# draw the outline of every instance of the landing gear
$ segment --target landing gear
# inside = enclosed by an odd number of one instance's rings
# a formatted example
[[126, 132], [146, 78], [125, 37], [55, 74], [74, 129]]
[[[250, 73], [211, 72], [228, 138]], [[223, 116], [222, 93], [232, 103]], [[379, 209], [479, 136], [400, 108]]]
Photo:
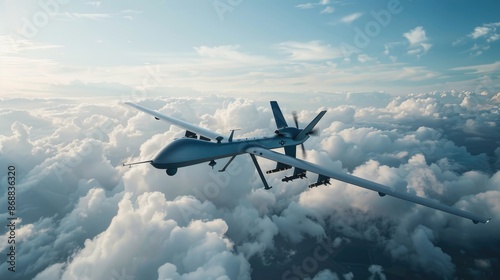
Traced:
[[172, 169], [167, 169], [166, 172], [167, 175], [172, 176], [176, 174], [177, 170], [177, 168], [170, 168]]
[[257, 160], [255, 156], [256, 155], [251, 154], [250, 155], [255, 166], [262, 181], [264, 185], [264, 188], [267, 190], [271, 189], [272, 187], [268, 185], [268, 184], [259, 165]]
[[226, 164], [221, 170], [218, 171], [220, 172], [224, 172], [226, 169], [234, 159], [236, 156], [237, 155], [233, 156], [232, 156], [228, 162]]

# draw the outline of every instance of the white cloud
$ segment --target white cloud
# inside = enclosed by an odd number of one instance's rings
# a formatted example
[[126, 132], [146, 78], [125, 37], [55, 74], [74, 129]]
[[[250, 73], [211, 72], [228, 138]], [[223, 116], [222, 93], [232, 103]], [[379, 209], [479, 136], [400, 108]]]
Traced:
[[[295, 7], [301, 9], [311, 9], [316, 7], [317, 6], [325, 6], [330, 4], [330, 0], [320, 0], [320, 1], [316, 3], [312, 3], [310, 2], [296, 5]], [[320, 11], [321, 14], [326, 13], [332, 13], [334, 12], [334, 8], [330, 6], [328, 6], [326, 7]]]
[[[53, 15], [55, 19], [60, 20], [70, 20], [74, 21], [81, 20], [91, 20], [95, 21], [108, 20], [117, 18], [121, 18], [130, 20], [134, 19], [134, 15], [140, 14], [144, 11], [140, 10], [127, 9], [114, 13], [73, 13], [69, 12], [61, 13], [57, 13]], [[99, 7], [102, 2], [88, 2], [85, 4]]]
[[491, 30], [491, 28], [486, 27], [482, 26], [484, 27], [476, 27], [474, 30], [469, 36], [470, 37], [474, 39], [476, 39], [480, 37], [484, 36], [490, 32]]
[[470, 66], [458, 67], [453, 68], [450, 70], [463, 71], [470, 71], [471, 74], [486, 74], [498, 72], [500, 69], [500, 61], [498, 61], [488, 64], [474, 65]]
[[243, 60], [248, 58], [249, 57], [238, 51], [238, 50], [240, 46], [236, 45], [222, 45], [224, 46], [220, 46], [212, 47], [204, 46], [196, 47], [194, 48], [199, 55], [208, 57], [213, 58], [220, 58], [234, 60]]
[[452, 46], [457, 46], [462, 45], [473, 42], [473, 46], [469, 48], [469, 52], [471, 56], [479, 56], [483, 54], [486, 50], [490, 49], [490, 44], [500, 39], [500, 35], [497, 31], [498, 27], [500, 27], [500, 22], [495, 22], [493, 23], [486, 23], [481, 26], [475, 27], [473, 31], [465, 36], [460, 38], [453, 42]]
[[110, 19], [114, 16], [112, 14], [104, 13], [70, 13], [72, 14], [66, 13], [65, 15], [69, 17], [71, 19], [79, 19], [98, 20]]
[[279, 48], [287, 53], [289, 53], [292, 60], [321, 60], [334, 59], [342, 57], [342, 52], [340, 48], [332, 47], [331, 45], [325, 44], [320, 41], [300, 42], [290, 41], [292, 42], [285, 42], [280, 44]]
[[383, 268], [379, 265], [370, 265], [368, 269], [368, 270], [371, 274], [371, 276], [367, 279], [371, 280], [378, 279], [382, 280], [386, 280], [387, 279], [384, 273], [383, 272]]
[[306, 3], [304, 4], [300, 4], [296, 6], [297, 8], [304, 9], [310, 9], [314, 7], [314, 4], [312, 3]]
[[368, 55], [364, 54], [359, 54], [358, 57], [357, 56], [359, 62], [364, 63], [376, 60], [374, 58]]
[[429, 39], [427, 38], [426, 33], [422, 26], [419, 26], [414, 29], [410, 30], [410, 31], [403, 34], [403, 35], [409, 42], [409, 47], [408, 54], [413, 55], [421, 56], [428, 52], [429, 50], [432, 46], [432, 44], [427, 43]]
[[417, 46], [423, 42], [426, 42], [428, 39], [423, 28], [424, 27], [419, 26], [414, 29], [413, 29], [408, 32], [403, 34], [408, 40], [410, 44], [410, 46]]
[[[208, 276], [215, 278], [224, 276], [230, 279], [250, 279], [249, 263], [240, 255], [234, 255], [232, 251], [233, 243], [224, 237], [228, 228], [226, 223], [219, 219], [204, 222], [195, 220], [185, 226], [178, 226], [177, 222], [166, 217], [170, 205], [161, 193], [145, 193], [137, 198], [137, 202], [130, 201], [131, 195], [127, 193], [119, 204], [118, 212], [104, 233], [93, 239], [85, 241], [85, 248], [75, 256], [62, 275], [62, 279], [83, 278], [111, 278], [113, 271], [124, 271], [131, 275], [142, 275], [146, 278], [156, 277], [156, 272], [148, 269], [154, 263], [158, 269], [159, 277], [201, 279]], [[138, 237], [146, 238], [141, 242], [136, 242]]]
[[500, 34], [492, 34], [488, 39], [487, 41], [489, 42], [493, 42], [499, 40], [500, 38]]
[[[310, 91], [340, 91], [344, 90], [363, 91], [377, 90], [400, 92], [404, 87], [397, 85], [406, 82], [427, 80], [441, 83], [438, 89], [457, 88], [474, 89], [478, 81], [469, 80], [455, 81], [425, 67], [416, 67], [396, 62], [397, 58], [392, 50], [399, 43], [387, 43], [385, 52], [389, 60], [389, 64], [371, 65], [370, 69], [345, 64], [345, 59], [350, 56], [343, 45], [328, 44], [320, 41], [288, 41], [280, 43], [268, 50], [257, 52], [251, 52], [238, 45], [201, 45], [180, 56], [171, 56], [167, 54], [144, 54], [146, 60], [155, 61], [155, 64], [148, 65], [128, 64], [130, 65], [88, 67], [84, 66], [72, 66], [59, 59], [40, 59], [26, 53], [31, 48], [41, 51], [45, 48], [55, 48], [60, 46], [47, 45], [37, 42], [18, 42], [5, 39], [2, 49], [12, 51], [17, 49], [18, 53], [4, 57], [3, 63], [9, 70], [1, 73], [0, 96], [9, 96], [9, 94], [34, 95], [41, 92], [49, 96], [83, 96], [94, 95], [121, 96], [125, 95], [160, 96], [166, 94], [180, 96], [197, 91], [244, 93], [266, 91], [299, 92]], [[431, 46], [428, 42], [410, 48], [408, 53], [420, 55], [430, 50]], [[428, 90], [433, 87], [428, 84], [413, 84], [412, 90]], [[224, 83], [224, 90], [219, 86]], [[435, 77], [443, 77], [439, 81]], [[405, 71], [399, 71], [402, 66]]]
[[100, 1], [89, 1], [85, 3], [85, 4], [97, 7], [98, 7], [103, 3]]
[[[31, 40], [13, 36], [0, 36], [0, 54], [4, 55], [7, 54], [11, 56], [14, 54], [19, 54], [28, 51], [32, 51], [50, 49], [58, 48], [62, 48], [65, 46], [59, 45], [47, 44]], [[9, 61], [6, 57], [1, 59]]]
[[344, 23], [350, 24], [361, 17], [364, 14], [362, 13], [356, 12], [358, 13], [353, 13], [348, 15], [341, 18], [340, 21]]
[[397, 58], [394, 54], [393, 48], [394, 49], [406, 43], [404, 42], [391, 42], [384, 44], [384, 55], [386, 55], [394, 64], [397, 60]]
[[329, 14], [334, 12], [334, 9], [331, 7], [329, 6], [325, 8], [319, 13], [323, 14], [325, 13]]
[[[332, 180], [332, 186], [307, 189], [307, 183], [316, 179], [315, 175], [286, 184], [280, 181], [285, 174], [265, 175], [274, 189], [265, 191], [250, 161], [245, 157], [236, 157], [231, 173], [220, 173], [203, 164], [181, 169], [173, 178], [147, 165], [124, 168], [119, 164], [129, 158], [146, 159], [184, 132], [126, 107], [100, 99], [85, 105], [71, 99], [2, 99], [1, 118], [7, 122], [0, 137], [1, 169], [9, 161], [26, 171], [19, 174], [19, 209], [24, 215], [17, 234], [23, 245], [19, 252], [19, 267], [30, 264], [31, 269], [17, 272], [19, 277], [40, 279], [141, 277], [150, 278], [199, 279], [207, 275], [232, 279], [250, 279], [254, 262], [267, 262], [270, 271], [291, 269], [293, 263], [280, 253], [284, 249], [309, 250], [316, 237], [337, 236], [363, 240], [385, 252], [389, 263], [393, 257], [406, 265], [410, 271], [423, 277], [436, 274], [453, 276], [456, 272], [451, 263], [468, 263], [442, 246], [442, 242], [456, 238], [460, 244], [469, 244], [481, 249], [469, 249], [476, 259], [486, 259], [483, 244], [498, 244], [498, 223], [492, 220], [485, 231], [466, 220], [390, 198], [381, 198], [375, 193]], [[462, 92], [434, 92], [396, 97], [378, 94], [328, 94], [292, 95], [268, 94], [255, 100], [217, 96], [150, 98], [140, 101], [145, 105], [221, 132], [242, 125], [237, 137], [272, 135], [275, 126], [268, 103], [269, 98], [279, 100], [286, 118], [291, 123], [290, 110], [299, 109], [301, 124], [313, 118], [318, 108], [324, 105], [328, 112], [320, 123], [322, 134], [307, 141], [308, 159], [340, 171], [345, 167], [357, 175], [389, 185], [399, 190], [415, 192], [482, 215], [500, 216], [498, 205], [500, 172], [495, 172], [485, 154], [474, 155], [459, 145], [454, 142], [472, 136], [483, 138], [497, 150], [498, 130], [489, 124], [497, 120], [498, 103], [494, 103], [495, 93], [481, 94]], [[319, 267], [310, 278], [339, 277], [334, 272]], [[382, 266], [372, 266], [369, 273], [383, 277]], [[272, 168], [276, 163], [259, 160], [264, 169]], [[7, 235], [2, 231], [0, 246], [5, 247]], [[8, 270], [1, 263], [0, 278]], [[4, 188], [0, 200], [6, 199]], [[428, 264], [428, 257], [436, 261]]]
[[475, 27], [472, 33], [468, 34], [467, 36], [475, 40], [484, 37], [486, 37], [488, 41], [491, 41], [492, 36], [493, 37], [498, 37], [499, 35], [500, 34], [496, 33], [498, 27], [500, 27], [500, 22], [497, 22], [493, 23], [488, 23], [484, 24], [481, 26]]
[[317, 274], [316, 274], [312, 280], [338, 280], [340, 279], [337, 274], [332, 272], [328, 269], [321, 271]]

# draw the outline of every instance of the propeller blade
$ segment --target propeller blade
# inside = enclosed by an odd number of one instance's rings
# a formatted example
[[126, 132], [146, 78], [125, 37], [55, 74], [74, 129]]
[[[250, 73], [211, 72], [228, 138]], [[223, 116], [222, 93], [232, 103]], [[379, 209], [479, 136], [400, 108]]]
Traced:
[[303, 142], [301, 145], [302, 152], [304, 159], [307, 157], [306, 151]]
[[299, 128], [298, 122], [298, 118], [297, 113], [298, 112], [294, 111], [292, 113], [293, 118], [296, 128]]

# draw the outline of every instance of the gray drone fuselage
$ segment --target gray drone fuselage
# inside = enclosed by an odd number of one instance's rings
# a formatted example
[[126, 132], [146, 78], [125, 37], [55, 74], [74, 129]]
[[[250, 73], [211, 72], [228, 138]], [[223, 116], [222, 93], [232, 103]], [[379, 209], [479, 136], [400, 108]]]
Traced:
[[219, 143], [191, 138], [183, 138], [177, 139], [160, 150], [153, 158], [151, 163], [155, 168], [171, 170], [174, 174], [177, 168], [188, 166], [218, 159], [225, 158], [247, 153], [245, 150], [249, 147], [255, 146], [270, 149], [274, 149], [287, 146], [295, 146], [301, 144], [309, 138], [308, 136], [300, 141], [298, 141], [286, 136], [277, 135], [269, 137], [246, 139], [236, 139], [231, 142], [223, 142]]

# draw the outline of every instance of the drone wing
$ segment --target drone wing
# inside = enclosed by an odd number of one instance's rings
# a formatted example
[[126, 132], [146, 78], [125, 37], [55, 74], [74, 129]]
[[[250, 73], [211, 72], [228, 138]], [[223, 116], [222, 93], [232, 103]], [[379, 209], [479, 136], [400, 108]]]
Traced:
[[487, 223], [489, 220], [471, 213], [452, 207], [440, 203], [430, 199], [417, 196], [407, 193], [396, 191], [386, 186], [364, 179], [345, 173], [328, 170], [318, 165], [294, 158], [259, 147], [250, 147], [245, 150], [246, 152], [271, 160], [315, 173], [319, 175], [318, 183], [312, 185], [318, 185], [324, 183], [328, 183], [328, 178], [330, 178], [378, 192], [382, 196], [388, 195], [439, 210], [455, 215], [472, 220], [475, 223]]
[[155, 119], [160, 120], [160, 119], [167, 122], [179, 127], [187, 130], [187, 131], [195, 133], [207, 138], [216, 140], [219, 142], [226, 137], [215, 132], [209, 130], [189, 123], [178, 119], [173, 117], [167, 116], [156, 111], [152, 110], [131, 102], [126, 102], [124, 103], [143, 112], [151, 115], [155, 117]]

